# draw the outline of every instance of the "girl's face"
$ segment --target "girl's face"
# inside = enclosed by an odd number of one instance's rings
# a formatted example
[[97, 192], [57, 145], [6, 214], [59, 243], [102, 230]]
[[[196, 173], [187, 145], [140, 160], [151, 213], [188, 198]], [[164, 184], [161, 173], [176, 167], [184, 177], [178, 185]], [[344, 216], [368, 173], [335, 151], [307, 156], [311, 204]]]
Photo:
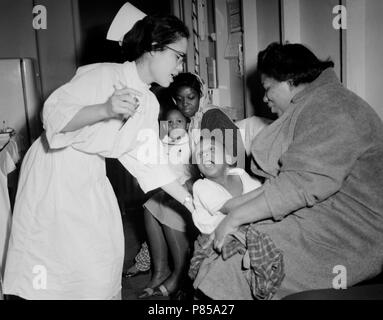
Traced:
[[194, 89], [190, 87], [184, 86], [182, 86], [177, 90], [175, 98], [175, 101], [179, 109], [185, 117], [189, 118], [193, 117], [198, 110], [199, 108], [200, 97], [198, 92]]
[[166, 46], [163, 51], [154, 51], [150, 53], [152, 56], [149, 66], [149, 71], [151, 75], [152, 81], [158, 84], [163, 87], [168, 87], [173, 80], [176, 75], [182, 71], [182, 65], [184, 58], [186, 54], [187, 46], [187, 42], [186, 38], [182, 38], [177, 41]]
[[265, 90], [265, 94], [263, 99], [265, 103], [267, 103], [272, 112], [278, 114], [279, 117], [286, 111], [291, 101], [295, 94], [292, 86], [286, 81], [280, 82], [270, 77], [262, 75], [262, 83]]
[[212, 143], [211, 139], [204, 139], [196, 146], [195, 153], [195, 157], [198, 167], [200, 171], [205, 177], [209, 178], [213, 178], [220, 177], [224, 175], [228, 165], [225, 158], [224, 149], [223, 145], [220, 142], [216, 141]]

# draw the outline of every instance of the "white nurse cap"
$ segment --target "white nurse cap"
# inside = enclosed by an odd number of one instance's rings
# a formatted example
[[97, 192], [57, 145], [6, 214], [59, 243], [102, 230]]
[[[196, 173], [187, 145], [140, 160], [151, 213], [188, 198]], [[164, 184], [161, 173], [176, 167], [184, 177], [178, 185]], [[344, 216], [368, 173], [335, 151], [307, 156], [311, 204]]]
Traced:
[[131, 30], [136, 22], [144, 18], [147, 15], [141, 11], [128, 2], [127, 1], [120, 9], [111, 24], [106, 37], [108, 40], [117, 41], [121, 43], [125, 34]]

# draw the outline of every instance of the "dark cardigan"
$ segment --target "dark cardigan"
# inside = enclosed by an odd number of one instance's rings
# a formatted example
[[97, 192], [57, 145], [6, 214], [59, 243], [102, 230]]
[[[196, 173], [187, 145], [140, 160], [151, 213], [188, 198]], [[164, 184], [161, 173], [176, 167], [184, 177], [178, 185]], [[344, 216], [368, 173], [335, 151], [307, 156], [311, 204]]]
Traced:
[[[283, 251], [286, 276], [276, 296], [280, 298], [292, 293], [311, 289], [330, 288], [340, 279], [336, 278], [338, 270], [345, 270], [347, 286], [353, 285], [361, 281], [374, 276], [381, 272], [383, 263], [383, 124], [379, 117], [369, 105], [356, 95], [343, 87], [332, 69], [327, 69], [301, 92], [296, 95], [286, 112], [278, 119], [259, 133], [252, 144], [252, 153], [254, 160], [252, 167], [253, 172], [266, 178], [263, 186], [266, 199], [274, 219], [257, 223], [257, 229], [269, 235], [277, 247]], [[206, 294], [215, 299], [215, 288], [210, 286], [220, 280], [221, 291], [225, 286], [225, 280], [241, 277], [241, 262], [239, 258], [235, 258], [220, 263], [226, 266], [211, 267], [209, 281], [199, 287]], [[227, 290], [234, 286], [232, 280], [227, 282]], [[218, 270], [226, 274], [213, 275]], [[238, 295], [242, 297], [247, 293], [243, 291]]]

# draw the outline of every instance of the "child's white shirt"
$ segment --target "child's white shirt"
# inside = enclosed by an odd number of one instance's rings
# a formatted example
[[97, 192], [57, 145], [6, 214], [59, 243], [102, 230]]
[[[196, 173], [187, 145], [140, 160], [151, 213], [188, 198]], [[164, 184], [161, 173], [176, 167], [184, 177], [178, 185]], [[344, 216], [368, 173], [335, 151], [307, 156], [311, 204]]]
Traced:
[[189, 136], [187, 133], [182, 137], [175, 141], [168, 136], [170, 135], [166, 135], [162, 140], [169, 163], [169, 165], [174, 173], [178, 178], [178, 183], [183, 184], [190, 178], [190, 174], [188, 169], [190, 162], [191, 152], [190, 147]]
[[[192, 214], [193, 221], [196, 227], [204, 234], [211, 234], [226, 215], [219, 211], [226, 201], [232, 198], [232, 196], [226, 188], [219, 184], [211, 180], [204, 178], [195, 182], [193, 186], [193, 196], [195, 209]], [[247, 193], [258, 188], [263, 184], [257, 179], [252, 177], [244, 170], [240, 168], [229, 169], [228, 175], [238, 175], [241, 179], [243, 187], [243, 194]]]

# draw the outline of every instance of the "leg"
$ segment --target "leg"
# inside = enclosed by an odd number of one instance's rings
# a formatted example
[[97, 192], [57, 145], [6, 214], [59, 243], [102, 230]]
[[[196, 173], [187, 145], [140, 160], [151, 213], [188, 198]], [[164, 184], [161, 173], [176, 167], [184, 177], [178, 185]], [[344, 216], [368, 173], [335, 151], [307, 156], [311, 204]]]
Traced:
[[174, 268], [172, 273], [170, 277], [165, 280], [162, 284], [166, 288], [169, 293], [173, 293], [179, 289], [182, 281], [187, 275], [187, 270], [189, 262], [189, 241], [186, 232], [182, 232], [171, 228], [167, 226], [163, 225], [164, 234], [170, 251], [173, 262]]
[[168, 261], [168, 250], [166, 241], [162, 227], [158, 220], [153, 217], [149, 210], [145, 209], [144, 212], [144, 216], [145, 226], [147, 234], [147, 240], [151, 258], [153, 265], [153, 272], [151, 280], [146, 287], [151, 288], [158, 286], [162, 282], [169, 276], [170, 272]]
[[151, 262], [149, 250], [148, 246], [146, 242], [143, 242], [139, 251], [135, 257], [135, 263], [126, 271], [128, 272], [123, 273], [123, 276], [128, 278], [136, 276], [140, 274], [149, 272], [151, 264]]

